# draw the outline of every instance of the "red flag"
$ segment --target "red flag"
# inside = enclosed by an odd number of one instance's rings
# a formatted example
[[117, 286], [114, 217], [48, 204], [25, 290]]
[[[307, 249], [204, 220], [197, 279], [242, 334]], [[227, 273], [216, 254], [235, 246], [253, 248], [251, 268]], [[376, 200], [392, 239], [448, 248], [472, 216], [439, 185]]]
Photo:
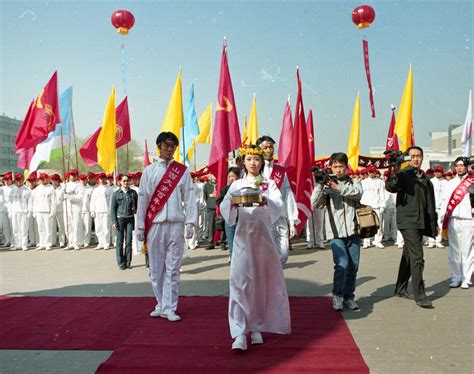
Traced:
[[298, 209], [298, 220], [296, 223], [296, 228], [298, 235], [302, 231], [308, 218], [311, 214], [311, 203], [310, 199], [312, 191], [312, 177], [311, 168], [312, 164], [310, 156], [308, 137], [305, 120], [302, 95], [301, 82], [298, 69], [297, 68], [298, 91], [296, 105], [292, 148], [291, 159], [291, 164], [288, 173], [296, 183], [292, 185]]
[[30, 106], [23, 122], [20, 127], [15, 140], [16, 147], [15, 152], [20, 153], [25, 149], [32, 148], [46, 139], [49, 133], [55, 130], [56, 124], [61, 122], [60, 118], [59, 109], [57, 83], [57, 70], [53, 75], [37, 97]]
[[369, 58], [368, 45], [368, 41], [364, 39], [363, 42], [364, 61], [369, 92], [369, 97], [372, 115], [372, 118], [375, 118], [375, 111], [372, 87], [370, 69]]
[[125, 97], [121, 103], [116, 107], [116, 120], [117, 124], [116, 143], [116, 148], [119, 148], [124, 145], [131, 141], [131, 134], [129, 113], [127, 96]]
[[386, 143], [386, 150], [399, 150], [398, 138], [394, 131], [396, 122], [394, 111], [394, 109], [393, 108], [392, 113], [391, 121], [390, 125]]
[[208, 170], [217, 178], [217, 191], [220, 191], [227, 183], [228, 153], [235, 150], [241, 146], [241, 138], [231, 79], [227, 59], [227, 42], [224, 40], [221, 62], [220, 77], [216, 109], [215, 122], [212, 138]]
[[144, 168], [145, 168], [151, 164], [151, 162], [149, 158], [149, 153], [148, 148], [147, 141], [145, 138], [145, 146], [144, 163]]
[[308, 137], [308, 143], [311, 162], [312, 163], [314, 162], [315, 156], [314, 134], [313, 116], [312, 111], [313, 110], [310, 110], [308, 116], [306, 124], [307, 133]]
[[[117, 124], [116, 141], [116, 149], [130, 142], [131, 138], [130, 122], [127, 97], [125, 97], [123, 101], [116, 108], [116, 120]], [[96, 131], [84, 144], [79, 151], [86, 164], [90, 166], [97, 164], [98, 160], [98, 156], [97, 155], [98, 151], [96, 143], [102, 127], [99, 127]]]
[[20, 169], [29, 169], [29, 166], [34, 154], [35, 154], [36, 150], [36, 146], [33, 146], [35, 147], [20, 150], [19, 158], [17, 162], [17, 167]]
[[293, 131], [293, 125], [290, 102], [288, 97], [285, 108], [283, 120], [282, 129], [280, 136], [278, 151], [278, 163], [286, 168], [289, 166], [290, 162], [291, 149], [292, 145]]
[[90, 166], [97, 164], [98, 160], [98, 152], [96, 143], [101, 131], [102, 127], [99, 127], [95, 132], [84, 144], [80, 149], [79, 152], [81, 156], [87, 165]]

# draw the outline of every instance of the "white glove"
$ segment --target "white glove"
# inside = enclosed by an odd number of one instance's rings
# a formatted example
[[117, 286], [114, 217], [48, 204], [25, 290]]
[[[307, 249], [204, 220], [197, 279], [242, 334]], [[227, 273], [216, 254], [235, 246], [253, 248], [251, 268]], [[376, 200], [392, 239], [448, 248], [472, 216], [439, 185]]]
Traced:
[[145, 240], [144, 230], [140, 229], [137, 229], [136, 236], [138, 241], [142, 242], [146, 241]]
[[53, 218], [55, 215], [55, 213], [54, 212], [50, 212], [49, 217], [49, 218]]
[[90, 214], [91, 218], [95, 218], [96, 215], [95, 212], [91, 212]]
[[27, 214], [27, 218], [31, 218], [33, 215], [33, 213], [32, 212], [28, 212]]
[[185, 231], [185, 238], [187, 239], [191, 239], [193, 237], [194, 231], [194, 225], [192, 224], [186, 224]]
[[295, 235], [296, 237], [296, 228], [294, 224], [291, 224], [289, 230], [289, 237], [290, 239], [294, 237]]

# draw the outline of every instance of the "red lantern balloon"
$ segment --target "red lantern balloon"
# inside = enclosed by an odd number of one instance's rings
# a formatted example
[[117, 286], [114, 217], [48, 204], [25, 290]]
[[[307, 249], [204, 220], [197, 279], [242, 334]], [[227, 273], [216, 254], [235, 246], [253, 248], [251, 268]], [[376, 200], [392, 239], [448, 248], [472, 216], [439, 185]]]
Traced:
[[374, 10], [371, 6], [367, 5], [362, 5], [355, 8], [352, 13], [352, 20], [355, 25], [360, 29], [364, 28], [368, 28], [374, 20], [375, 18], [375, 12]]
[[129, 30], [132, 28], [135, 22], [135, 19], [132, 13], [126, 10], [118, 10], [112, 13], [111, 20], [112, 25], [116, 28], [118, 33], [122, 35], [127, 35]]

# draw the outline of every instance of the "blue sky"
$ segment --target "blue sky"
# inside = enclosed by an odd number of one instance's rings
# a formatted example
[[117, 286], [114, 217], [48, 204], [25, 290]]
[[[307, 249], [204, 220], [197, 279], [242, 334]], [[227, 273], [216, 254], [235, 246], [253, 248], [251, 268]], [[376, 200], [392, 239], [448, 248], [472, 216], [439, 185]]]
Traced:
[[[473, 85], [473, 47], [474, 3], [470, 1], [370, 1], [376, 12], [376, 20], [369, 29], [358, 31], [351, 21], [352, 8], [362, 3], [350, 1], [249, 2], [61, 1], [1, 1], [1, 50], [0, 112], [22, 119], [31, 99], [37, 95], [54, 70], [58, 70], [60, 91], [72, 84], [74, 88], [73, 107], [77, 135], [83, 137], [90, 136], [100, 124], [112, 84], [116, 85], [118, 101], [122, 99], [124, 90], [121, 73], [120, 46], [124, 39], [126, 46], [126, 76], [133, 135], [142, 145], [145, 138], [152, 144], [160, 130], [170, 95], [180, 67], [183, 75], [183, 102], [186, 103], [191, 83], [195, 85], [196, 110], [199, 116], [208, 104], [216, 101], [223, 36], [228, 38], [228, 56], [240, 124], [250, 111], [252, 96], [256, 92], [260, 134], [269, 134], [278, 141], [286, 98], [290, 93], [293, 109], [296, 97], [295, 67], [299, 65], [303, 84], [303, 96], [306, 110], [313, 109], [315, 121], [316, 156], [321, 156], [336, 151], [345, 151], [357, 91], [361, 92], [361, 152], [368, 152], [370, 146], [384, 146], [391, 114], [390, 104], [398, 106], [407, 77], [409, 64], [413, 65], [414, 87], [414, 121], [416, 142], [423, 146], [430, 146], [429, 131], [443, 131], [450, 125], [464, 122], [467, 105], [468, 91]], [[368, 40], [377, 119], [371, 119], [362, 54], [362, 39], [365, 35]], [[136, 23], [128, 36], [121, 38], [110, 23], [110, 15], [116, 9], [128, 9], [135, 15]], [[199, 148], [198, 156], [201, 162], [208, 158], [208, 148]]]

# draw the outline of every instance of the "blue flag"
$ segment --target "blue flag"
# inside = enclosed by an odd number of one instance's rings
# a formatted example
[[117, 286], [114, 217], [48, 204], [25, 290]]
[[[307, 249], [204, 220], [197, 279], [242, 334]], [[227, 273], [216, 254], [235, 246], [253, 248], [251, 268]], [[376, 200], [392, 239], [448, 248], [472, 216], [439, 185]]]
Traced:
[[194, 102], [194, 86], [192, 83], [191, 87], [189, 97], [185, 114], [184, 119], [184, 124], [182, 142], [182, 144], [184, 139], [184, 143], [181, 148], [183, 153], [183, 159], [185, 160], [185, 164], [188, 166], [190, 165], [190, 161], [188, 155], [189, 152], [193, 146], [193, 143], [195, 139], [200, 133], [197, 116], [195, 111]]

